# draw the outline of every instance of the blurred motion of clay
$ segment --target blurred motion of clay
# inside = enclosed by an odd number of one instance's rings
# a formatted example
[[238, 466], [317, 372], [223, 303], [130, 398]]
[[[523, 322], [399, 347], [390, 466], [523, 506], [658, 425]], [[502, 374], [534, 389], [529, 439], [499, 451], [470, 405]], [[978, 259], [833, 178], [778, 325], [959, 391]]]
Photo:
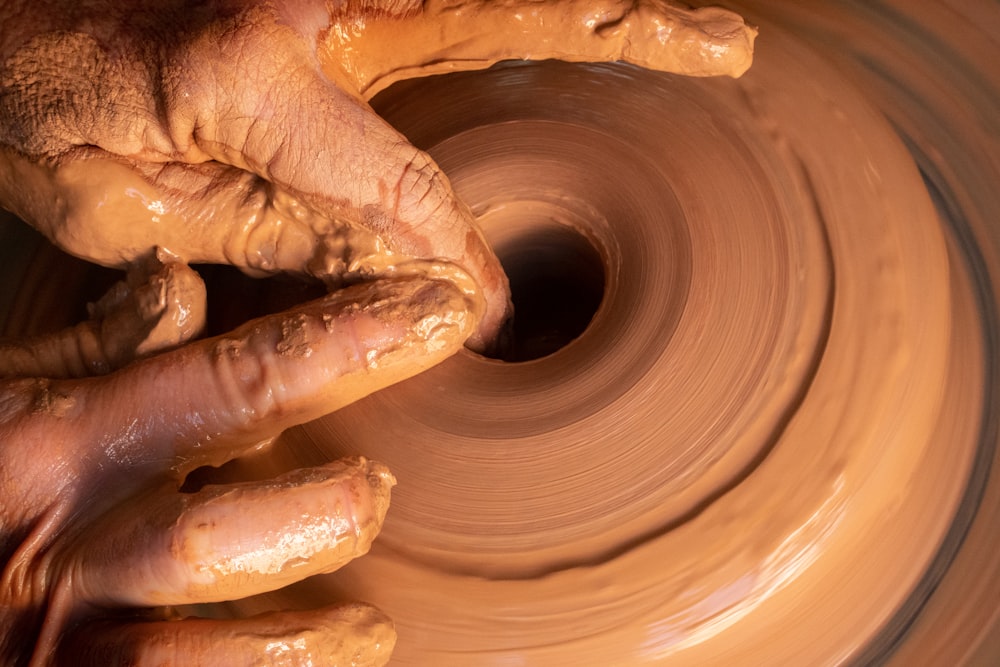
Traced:
[[[704, 24], [643, 22], [658, 2], [638, 3], [632, 14], [611, 3], [429, 3], [427, 19], [403, 30], [391, 20], [353, 22], [348, 11], [331, 37], [341, 57], [325, 61], [329, 77], [348, 76], [381, 116], [438, 163], [508, 274], [516, 318], [505, 347], [485, 354], [466, 349], [421, 374], [299, 427], [207, 475], [213, 483], [267, 478], [345, 457], [367, 457], [385, 464], [398, 482], [380, 535], [366, 556], [335, 572], [228, 604], [233, 617], [358, 600], [377, 606], [396, 626], [393, 665], [669, 665], [996, 664], [1000, 659], [1000, 515], [998, 382], [1000, 239], [1000, 69], [1000, 9], [988, 2], [738, 2], [723, 3], [758, 31], [749, 70], [749, 50], [720, 48], [718, 70], [698, 71], [706, 53], [675, 49], [667, 63], [643, 60], [660, 35], [702, 49], [701, 35], [748, 48], [753, 33], [718, 9], [703, 10]], [[49, 248], [37, 247], [34, 266], [10, 263], [5, 297], [6, 335], [19, 337], [69, 321], [47, 281], [59, 263]], [[570, 39], [586, 6], [585, 26], [608, 37], [588, 59], [537, 46], [536, 63], [503, 60], [528, 46], [495, 39], [510, 4], [520, 7], [517, 19]], [[354, 60], [367, 41], [395, 45], [380, 59]], [[427, 52], [423, 62], [393, 60], [414, 42]], [[34, 237], [1, 227], [13, 247], [34, 247]], [[622, 55], [636, 63], [584, 64]], [[383, 268], [377, 246], [364, 260]]]
[[[515, 312], [561, 313], [567, 302], [589, 304], [591, 320], [560, 348], [511, 363], [464, 353], [429, 372], [286, 436], [281, 462], [363, 452], [387, 463], [400, 481], [384, 531], [369, 557], [281, 599], [311, 603], [332, 596], [370, 600], [393, 618], [400, 636], [393, 664], [832, 664], [896, 659], [899, 664], [972, 664], [996, 607], [986, 593], [953, 580], [963, 571], [994, 592], [1000, 584], [982, 480], [996, 446], [993, 420], [990, 280], [977, 253], [995, 253], [983, 213], [1000, 211], [987, 174], [996, 175], [996, 154], [995, 73], [983, 71], [998, 48], [983, 35], [978, 54], [942, 50], [963, 39], [977, 17], [949, 7], [763, 3], [734, 8], [760, 29], [753, 67], [739, 80], [681, 78], [618, 65], [512, 64], [491, 70], [401, 83], [374, 99], [376, 109], [437, 160], [476, 215], [511, 279]], [[965, 109], [914, 73], [928, 65], [943, 86], [956, 69], [974, 106]], [[954, 604], [964, 611], [960, 620], [947, 617]], [[980, 170], [974, 183], [955, 176]]]

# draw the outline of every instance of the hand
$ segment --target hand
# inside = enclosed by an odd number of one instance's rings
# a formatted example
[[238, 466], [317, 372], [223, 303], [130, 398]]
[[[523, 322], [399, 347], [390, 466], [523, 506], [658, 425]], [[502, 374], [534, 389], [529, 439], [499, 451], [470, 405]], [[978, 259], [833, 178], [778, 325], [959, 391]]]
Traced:
[[457, 351], [479, 321], [478, 302], [456, 286], [452, 275], [448, 280], [419, 277], [385, 279], [347, 288], [320, 300], [247, 324], [226, 336], [196, 342], [132, 364], [113, 374], [78, 380], [16, 379], [0, 382], [0, 557], [4, 563], [0, 593], [0, 662], [7, 665], [251, 664], [262, 658], [301, 664], [383, 664], [395, 642], [391, 623], [372, 607], [356, 605], [305, 612], [283, 612], [244, 620], [156, 620], [164, 614], [137, 609], [222, 601], [272, 590], [337, 567], [366, 552], [383, 521], [393, 480], [386, 468], [369, 461], [340, 462], [293, 472], [272, 480], [179, 491], [190, 470], [230, 460], [291, 425], [314, 418], [418, 372]]
[[386, 248], [396, 255], [447, 259], [467, 270], [482, 288], [489, 307], [469, 346], [483, 351], [510, 314], [505, 276], [465, 206], [456, 199], [435, 163], [372, 113], [364, 98], [393, 80], [428, 71], [486, 66], [502, 58], [625, 59], [646, 66], [701, 75], [741, 73], [749, 64], [754, 31], [733, 14], [717, 9], [681, 10], [662, 0], [447, 1], [385, 0], [328, 3], [320, 0], [254, 0], [250, 2], [165, 0], [119, 6], [106, 0], [13, 0], [0, 7], [0, 202], [73, 254], [109, 266], [125, 267], [159, 247], [185, 261], [232, 264], [252, 272], [290, 272], [320, 277], [332, 285], [382, 272]]
[[[445, 358], [463, 342], [484, 351], [509, 315], [506, 279], [466, 207], [456, 200], [436, 164], [373, 114], [365, 101], [388, 83], [417, 73], [479, 67], [510, 57], [632, 61], [640, 65], [699, 75], [741, 73], [748, 64], [754, 31], [722, 10], [683, 11], [660, 1], [349, 2], [269, 1], [192, 3], [171, 0], [121, 7], [99, 0], [15, 0], [0, 9], [0, 202], [71, 253], [102, 264], [131, 270], [129, 284], [98, 307], [98, 320], [27, 348], [8, 349], [8, 372], [52, 376], [102, 373], [197, 335], [197, 321], [177, 328], [180, 294], [200, 304], [200, 283], [186, 278], [185, 262], [230, 263], [252, 274], [288, 272], [322, 280], [332, 289], [369, 281], [214, 341], [203, 341], [130, 365], [109, 376], [74, 381], [18, 380], [0, 386], [0, 520], [0, 555], [4, 558], [0, 658], [43, 665], [60, 655], [103, 664], [172, 651], [186, 663], [219, 664], [220, 656], [255, 655], [269, 650], [318, 651], [313, 643], [352, 637], [344, 628], [290, 639], [291, 628], [324, 628], [338, 616], [327, 611], [229, 622], [89, 622], [114, 610], [248, 596], [330, 568], [367, 549], [388, 499], [389, 476], [372, 463], [337, 464], [269, 483], [180, 494], [177, 489], [190, 469], [231, 459], [266, 435], [334, 409]], [[287, 508], [305, 501], [325, 531], [347, 525], [348, 545], [315, 530]], [[441, 279], [402, 278], [413, 257], [433, 258]], [[362, 625], [373, 629], [364, 646], [391, 644], [374, 611], [359, 607]], [[201, 523], [220, 537], [195, 555], [169, 546], [197, 542]], [[262, 556], [249, 576], [241, 570], [240, 547]], [[203, 520], [230, 512], [226, 527]], [[368, 353], [379, 363], [377, 372], [366, 371]], [[244, 519], [275, 515], [275, 525]], [[167, 289], [173, 280], [189, 288]]]

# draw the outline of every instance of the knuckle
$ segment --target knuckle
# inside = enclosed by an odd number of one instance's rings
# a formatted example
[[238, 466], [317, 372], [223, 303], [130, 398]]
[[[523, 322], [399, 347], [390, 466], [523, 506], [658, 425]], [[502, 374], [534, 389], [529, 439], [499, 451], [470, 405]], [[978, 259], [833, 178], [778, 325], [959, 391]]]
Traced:
[[258, 200], [256, 209], [252, 213], [252, 223], [241, 227], [230, 239], [227, 245], [232, 249], [229, 254], [234, 264], [269, 273], [275, 273], [281, 271], [304, 272], [316, 252], [319, 241], [318, 235], [312, 230], [308, 216], [303, 214], [301, 205], [282, 193], [278, 193], [273, 196]]
[[193, 574], [202, 569], [211, 559], [210, 534], [215, 528], [214, 522], [203, 512], [203, 503], [195, 501], [182, 502], [177, 519], [168, 529], [167, 534], [168, 551], [166, 555], [170, 561], [183, 570], [190, 570]]
[[266, 376], [266, 362], [257, 355], [247, 352], [244, 340], [225, 338], [216, 343], [213, 350], [213, 372], [227, 415], [229, 426], [235, 429], [244, 428], [252, 424], [259, 414], [266, 411], [269, 403]]
[[[4, 140], [31, 155], [54, 154], [68, 146], [83, 143], [76, 129], [80, 124], [80, 114], [83, 109], [92, 108], [97, 101], [92, 78], [81, 71], [82, 67], [90, 69], [90, 76], [98, 72], [104, 59], [96, 40], [86, 35], [69, 33], [44, 33], [25, 42], [4, 62], [0, 84], [0, 109], [8, 122], [4, 123]], [[69, 66], [75, 61], [83, 66]]]
[[419, 225], [434, 219], [447, 203], [447, 189], [442, 175], [436, 164], [424, 152], [410, 146], [412, 153], [405, 161], [394, 189], [395, 200], [389, 210], [393, 211], [395, 219], [403, 219]]
[[282, 331], [276, 334], [265, 324], [257, 325], [244, 335], [222, 339], [215, 344], [213, 356], [213, 371], [223, 404], [217, 407], [225, 412], [223, 428], [228, 429], [235, 435], [251, 431], [265, 419], [280, 415], [285, 403], [286, 383], [281, 371], [280, 355], [297, 353], [298, 348], [292, 348], [295, 341], [295, 322], [282, 323]]

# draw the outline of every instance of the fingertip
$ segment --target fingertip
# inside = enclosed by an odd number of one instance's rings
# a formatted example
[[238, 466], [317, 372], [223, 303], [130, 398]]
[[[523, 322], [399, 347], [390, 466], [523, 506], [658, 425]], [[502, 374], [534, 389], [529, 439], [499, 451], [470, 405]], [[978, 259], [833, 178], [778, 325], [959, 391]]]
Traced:
[[513, 320], [513, 306], [507, 290], [497, 289], [486, 295], [486, 308], [478, 326], [471, 336], [466, 340], [466, 347], [472, 351], [491, 358], [500, 358], [504, 356], [504, 351], [510, 346], [511, 332]]
[[[355, 385], [365, 395], [423, 371], [455, 353], [476, 330], [484, 310], [481, 295], [454, 279], [460, 270], [443, 272], [430, 269], [428, 275], [414, 275], [415, 268], [409, 267], [407, 272], [398, 271], [395, 277], [377, 281], [369, 286], [360, 286], [357, 292], [360, 309], [346, 322], [327, 330], [340, 341], [345, 337], [356, 342], [356, 347], [364, 356], [360, 364], [356, 363], [343, 374], [342, 389], [349, 392]], [[343, 319], [339, 314], [336, 323]]]
[[108, 430], [107, 415], [114, 415], [143, 439], [126, 442], [114, 454], [136, 464], [148, 461], [184, 464], [184, 472], [202, 465], [220, 465], [267, 437], [329, 413], [434, 366], [459, 351], [474, 332], [482, 312], [480, 296], [458, 286], [447, 276], [401, 275], [356, 285], [280, 313], [254, 320], [223, 336], [204, 340], [141, 361], [86, 387], [87, 414], [96, 415], [84, 426], [97, 436]]
[[372, 511], [377, 525], [381, 528], [384, 522], [391, 501], [391, 490], [397, 485], [397, 480], [386, 465], [379, 462], [362, 458], [360, 460], [367, 470], [366, 477], [371, 494]]
[[477, 326], [465, 343], [467, 348], [482, 355], [493, 357], [502, 356], [513, 315], [513, 306], [508, 278], [498, 258], [487, 242], [485, 236], [478, 230], [472, 230], [468, 235], [463, 261], [465, 267], [481, 295], [483, 308]]
[[270, 612], [244, 619], [212, 619], [190, 618], [163, 621], [109, 620], [86, 624], [69, 633], [60, 647], [56, 664], [77, 667], [117, 667], [127, 665], [186, 665], [192, 667], [221, 667], [260, 664], [317, 665], [351, 665], [379, 667], [388, 663], [396, 642], [396, 633], [391, 620], [375, 607], [359, 602], [314, 610]]
[[273, 591], [314, 575], [331, 572], [369, 551], [385, 520], [395, 479], [384, 465], [361, 457], [295, 470], [269, 480], [207, 486], [191, 494], [164, 489], [105, 515], [75, 562], [80, 599], [96, 605], [158, 606], [212, 603]]

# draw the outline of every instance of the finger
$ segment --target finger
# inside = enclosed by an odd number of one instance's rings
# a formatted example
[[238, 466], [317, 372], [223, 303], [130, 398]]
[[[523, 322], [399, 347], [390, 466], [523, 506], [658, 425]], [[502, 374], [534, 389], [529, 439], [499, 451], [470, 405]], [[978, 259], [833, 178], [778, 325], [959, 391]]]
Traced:
[[132, 364], [119, 372], [57, 390], [72, 397], [79, 440], [91, 448], [89, 455], [121, 465], [185, 472], [202, 465], [220, 465], [245, 448], [295, 425], [332, 412], [375, 391], [414, 375], [456, 353], [477, 323], [483, 307], [469, 278], [454, 266], [443, 276], [424, 276], [429, 268], [413, 268], [419, 276], [390, 278], [354, 286], [284, 312], [247, 323], [229, 334], [196, 342], [173, 351]]
[[257, 174], [321, 215], [321, 219], [310, 224], [321, 236], [326, 221], [345, 223], [373, 232], [397, 255], [451, 261], [466, 270], [487, 294], [487, 310], [470, 346], [482, 348], [508, 316], [509, 298], [502, 268], [475, 224], [471, 212], [455, 198], [449, 183], [432, 160], [374, 114], [367, 104], [320, 72], [315, 53], [315, 37], [304, 38], [276, 17], [249, 11], [234, 24], [211, 26], [169, 63], [164, 72], [171, 141], [187, 163], [210, 159]]
[[294, 471], [272, 480], [231, 485], [210, 485], [195, 493], [161, 492], [107, 514], [90, 532], [72, 567], [79, 597], [94, 604], [112, 606], [151, 606], [191, 604], [229, 600], [275, 590], [316, 574], [330, 572], [368, 551], [384, 520], [394, 479], [383, 465], [362, 459]]
[[335, 14], [333, 27], [324, 35], [322, 53], [332, 77], [347, 78], [367, 100], [396, 80], [447, 71], [481, 69], [505, 59], [556, 59], [582, 62], [625, 61], [651, 69], [696, 76], [741, 75], [750, 66], [756, 29], [747, 26], [738, 15], [720, 8], [687, 9], [665, 0], [556, 0], [551, 2], [478, 0], [467, 4], [435, 0], [423, 3], [423, 9], [405, 14], [367, 11], [359, 18], [359, 9]]
[[354, 222], [324, 217], [254, 173], [222, 163], [147, 162], [116, 156], [114, 141], [105, 148], [87, 147], [67, 150], [59, 159], [45, 166], [0, 146], [0, 173], [11, 173], [13, 182], [32, 182], [32, 187], [6, 191], [0, 181], [0, 200], [20, 217], [28, 221], [63, 250], [104, 266], [126, 269], [161, 248], [183, 262], [232, 265], [253, 274], [291, 273], [350, 278], [376, 274], [386, 251], [375, 235]]
[[[182, 39], [162, 44], [163, 67], [153, 70], [143, 58], [151, 46], [127, 41], [107, 50], [85, 35], [66, 41], [55, 62], [50, 51], [22, 53], [27, 70], [59, 71], [58, 85], [37, 77], [10, 92], [17, 109], [56, 109], [50, 114], [16, 114], [15, 119], [42, 119], [26, 129], [25, 136], [46, 138], [39, 146], [0, 147], [0, 201], [67, 251], [107, 266], [124, 266], [159, 245], [188, 262], [223, 262], [252, 270], [304, 272], [324, 277], [350, 269], [356, 258], [386, 260], [385, 246], [396, 255], [388, 264], [410, 257], [441, 258], [463, 266], [486, 293], [488, 308], [470, 345], [481, 350], [507, 317], [509, 302], [503, 271], [465, 207], [456, 201], [436, 166], [372, 113], [367, 105], [323, 76], [315, 57], [315, 35], [306, 39], [260, 2], [185, 28]], [[100, 61], [98, 70], [64, 68], [60, 63], [76, 54], [85, 63]], [[194, 167], [212, 160], [257, 175], [248, 179], [210, 166]], [[361, 262], [355, 269], [378, 275], [378, 268]], [[372, 235], [385, 245], [370, 252]], [[94, 91], [106, 88], [115, 94], [95, 97]], [[183, 21], [166, 27], [184, 31]]]
[[[483, 292], [487, 306], [480, 325], [467, 343], [470, 348], [483, 352], [511, 314], [508, 283], [502, 268], [466, 206], [454, 197], [447, 179], [428, 155], [416, 149], [366, 107], [352, 99], [343, 99], [355, 117], [353, 142], [336, 149], [338, 155], [324, 155], [332, 164], [299, 165], [300, 169], [282, 171], [280, 177], [287, 179], [282, 187], [246, 170], [215, 162], [198, 165], [134, 164], [145, 176], [132, 188], [146, 187], [171, 215], [169, 224], [163, 225], [164, 242], [193, 262], [229, 264], [251, 272], [304, 274], [325, 281], [329, 287], [382, 275], [413, 257], [451, 261], [466, 270]], [[325, 118], [304, 116], [315, 112], [305, 108], [292, 112], [299, 120], [293, 141], [309, 141], [308, 131], [336, 131]], [[331, 203], [323, 192], [342, 193], [343, 202]], [[120, 240], [107, 239], [107, 247], [121, 247]], [[272, 168], [265, 176], [277, 180], [279, 174]], [[220, 154], [219, 159], [244, 160]], [[324, 137], [310, 140], [323, 146]], [[143, 247], [138, 238], [130, 245]]]
[[[507, 282], [501, 266], [465, 206], [456, 200], [438, 167], [359, 102], [322, 82], [331, 95], [340, 95], [350, 117], [339, 120], [335, 100], [282, 112], [289, 125], [273, 132], [293, 134], [279, 146], [247, 141], [247, 150], [260, 164], [273, 163], [258, 173], [214, 161], [201, 164], [139, 162], [116, 157], [105, 150], [89, 148], [70, 151], [54, 166], [42, 166], [0, 148], [0, 167], [33, 184], [33, 196], [16, 199], [25, 189], [15, 191], [5, 204], [66, 251], [105, 266], [124, 267], [160, 246], [187, 263], [228, 264], [256, 274], [284, 272], [321, 278], [331, 287], [360, 278], [384, 275], [413, 256], [451, 261], [467, 270], [486, 297], [487, 308], [468, 346], [483, 351], [511, 313]], [[248, 128], [206, 122], [203, 133], [214, 137], [208, 144], [218, 159], [251, 166], [224, 142], [243, 145], [238, 133]], [[273, 151], [292, 152], [302, 143], [322, 147], [295, 161], [274, 157]], [[195, 126], [193, 116], [175, 122]]]
[[379, 667], [389, 661], [396, 638], [391, 621], [374, 607], [359, 603], [311, 611], [269, 613], [245, 619], [223, 620], [196, 619], [150, 622], [104, 622], [88, 624], [71, 633], [60, 646], [57, 664], [79, 667], [120, 667], [135, 665], [184, 665], [190, 667], [239, 667], [261, 664]]
[[100, 300], [91, 306], [89, 320], [66, 330], [16, 343], [0, 343], [0, 377], [39, 377], [54, 378], [81, 377], [107, 373], [143, 356], [176, 347], [200, 334], [205, 322], [205, 287], [197, 273], [189, 267], [162, 253], [158, 253], [130, 269], [127, 281], [118, 283]]

